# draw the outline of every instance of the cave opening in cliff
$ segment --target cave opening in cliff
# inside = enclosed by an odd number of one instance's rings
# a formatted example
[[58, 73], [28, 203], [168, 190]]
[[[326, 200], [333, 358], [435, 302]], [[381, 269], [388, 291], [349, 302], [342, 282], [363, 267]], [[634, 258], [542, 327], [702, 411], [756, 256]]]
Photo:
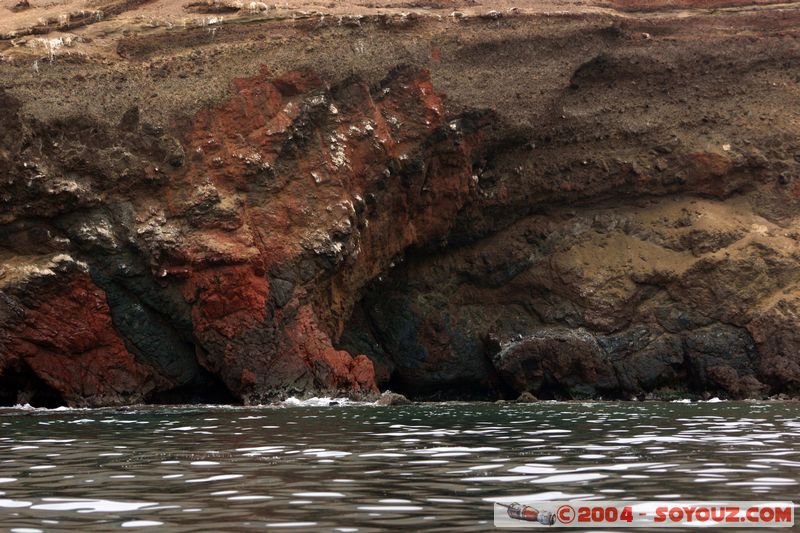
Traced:
[[33, 407], [48, 408], [54, 408], [67, 405], [62, 395], [38, 376], [25, 364], [14, 368], [7, 369], [0, 377], [0, 406], [8, 407], [18, 405], [29, 405]]
[[516, 398], [518, 394], [501, 379], [492, 364], [493, 348], [479, 337], [467, 338], [453, 331], [446, 312], [443, 319], [421, 310], [410, 295], [413, 289], [407, 278], [408, 264], [414, 261], [410, 253], [401, 266], [370, 284], [346, 321], [344, 330], [336, 347], [348, 351], [351, 355], [366, 354], [375, 367], [376, 382], [380, 390], [399, 393], [414, 401], [491, 401]]
[[494, 401], [504, 399], [513, 399], [517, 397], [501, 383], [486, 384], [471, 380], [455, 381], [420, 386], [418, 382], [408, 379], [394, 373], [387, 381], [379, 383], [380, 392], [389, 391], [402, 394], [413, 401], [430, 402], [467, 401]]
[[160, 405], [181, 405], [194, 404], [217, 405], [242, 405], [242, 401], [234, 395], [230, 391], [219, 377], [207, 371], [203, 371], [190, 382], [164, 391], [158, 391], [150, 396], [147, 400], [147, 404]]

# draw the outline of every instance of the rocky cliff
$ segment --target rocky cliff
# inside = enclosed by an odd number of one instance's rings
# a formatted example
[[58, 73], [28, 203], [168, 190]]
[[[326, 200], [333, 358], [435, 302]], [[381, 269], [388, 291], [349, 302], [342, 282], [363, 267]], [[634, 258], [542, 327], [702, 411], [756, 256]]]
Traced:
[[302, 0], [283, 5], [248, 2], [74, 2], [0, 3], [0, 240], [0, 404], [109, 405], [141, 402], [265, 402], [293, 395], [346, 395], [367, 400], [386, 387], [416, 398], [510, 398], [526, 391], [545, 398], [632, 398], [716, 395], [738, 398], [800, 393], [800, 4], [762, 2], [492, 2], [464, 1], [313, 4]]

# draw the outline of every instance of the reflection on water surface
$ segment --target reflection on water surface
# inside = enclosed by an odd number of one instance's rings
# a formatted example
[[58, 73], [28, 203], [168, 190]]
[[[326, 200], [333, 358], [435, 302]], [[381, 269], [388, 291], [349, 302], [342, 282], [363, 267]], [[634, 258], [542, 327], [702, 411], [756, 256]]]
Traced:
[[483, 531], [492, 528], [492, 504], [495, 499], [534, 495], [540, 499], [663, 499], [800, 500], [800, 404], [725, 402], [692, 404], [637, 403], [433, 404], [392, 407], [356, 405], [331, 407], [195, 408], [43, 411], [0, 410], [0, 525], [13, 531], [112, 530], [191, 531], [239, 531], [266, 527], [302, 531]]

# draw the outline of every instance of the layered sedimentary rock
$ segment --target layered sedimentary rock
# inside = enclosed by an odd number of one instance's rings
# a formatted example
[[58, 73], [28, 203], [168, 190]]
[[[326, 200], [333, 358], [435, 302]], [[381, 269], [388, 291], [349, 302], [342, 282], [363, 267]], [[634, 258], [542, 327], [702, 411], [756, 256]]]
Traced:
[[498, 398], [528, 393], [547, 398], [672, 397], [690, 394], [754, 397], [797, 393], [800, 386], [798, 168], [799, 11], [791, 5], [733, 5], [721, 11], [672, 11], [671, 3], [581, 6], [565, 2], [559, 14], [533, 2], [485, 7], [464, 2], [406, 13], [404, 5], [332, 7], [317, 11], [208, 2], [182, 7], [146, 2], [108, 5], [109, 17], [43, 14], [38, 23], [23, 9], [0, 49], [0, 403], [90, 405], [176, 401], [263, 402], [295, 395], [346, 395], [367, 400], [387, 387], [415, 398]]

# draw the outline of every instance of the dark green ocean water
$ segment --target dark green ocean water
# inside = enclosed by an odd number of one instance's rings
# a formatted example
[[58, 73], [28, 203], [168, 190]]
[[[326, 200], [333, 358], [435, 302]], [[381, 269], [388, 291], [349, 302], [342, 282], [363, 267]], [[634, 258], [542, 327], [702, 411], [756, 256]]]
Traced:
[[492, 500], [533, 495], [540, 499], [651, 500], [666, 499], [800, 500], [800, 403], [683, 403], [427, 404], [397, 407], [363, 405], [242, 408], [203, 407], [79, 410], [0, 410], [0, 531], [240, 531], [263, 530], [314, 531], [486, 531], [492, 529]]

